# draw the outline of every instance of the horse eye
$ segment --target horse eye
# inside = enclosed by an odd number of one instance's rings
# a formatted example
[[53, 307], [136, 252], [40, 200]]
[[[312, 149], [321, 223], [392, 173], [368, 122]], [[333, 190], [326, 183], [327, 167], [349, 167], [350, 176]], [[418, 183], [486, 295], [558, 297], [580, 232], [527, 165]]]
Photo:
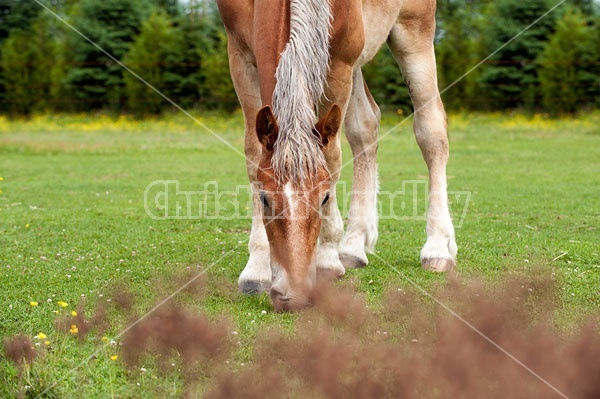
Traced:
[[322, 203], [322, 206], [325, 206], [327, 203], [330, 197], [330, 193], [327, 193]]
[[260, 197], [260, 199], [263, 205], [268, 208], [269, 206], [268, 200], [267, 200], [265, 192], [263, 192], [261, 191], [259, 195]]

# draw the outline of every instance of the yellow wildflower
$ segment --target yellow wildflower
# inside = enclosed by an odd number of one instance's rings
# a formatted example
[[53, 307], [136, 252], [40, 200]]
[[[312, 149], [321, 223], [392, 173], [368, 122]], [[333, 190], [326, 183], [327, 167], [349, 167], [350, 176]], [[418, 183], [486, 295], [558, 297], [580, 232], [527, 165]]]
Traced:
[[44, 333], [40, 332], [40, 334], [39, 332], [37, 336], [36, 334], [36, 338], [42, 340], [47, 338], [47, 337]]
[[32, 305], [33, 307], [38, 306], [38, 302], [34, 301], [32, 301], [29, 303], [31, 307]]
[[29, 228], [30, 226], [31, 225], [27, 224], [26, 223], [25, 228]]
[[74, 317], [78, 316], [77, 315], [77, 312], [75, 311], [71, 311], [71, 315]]
[[3, 181], [4, 179], [4, 178], [0, 176], [0, 181]]
[[58, 301], [57, 303], [60, 307], [64, 308], [68, 307], [68, 303], [64, 301]]
[[50, 341], [46, 340], [45, 342], [44, 340], [44, 345], [47, 346], [51, 345], [50, 344]]
[[102, 341], [106, 341], [104, 342], [108, 341], [108, 337], [104, 336], [102, 337]]
[[72, 325], [71, 326], [71, 327], [69, 331], [70, 334], [74, 334], [73, 335], [78, 333], [78, 329], [76, 325], [74, 324]]
[[110, 355], [110, 359], [113, 361], [116, 361], [118, 359], [118, 355], [113, 355], [111, 357]]

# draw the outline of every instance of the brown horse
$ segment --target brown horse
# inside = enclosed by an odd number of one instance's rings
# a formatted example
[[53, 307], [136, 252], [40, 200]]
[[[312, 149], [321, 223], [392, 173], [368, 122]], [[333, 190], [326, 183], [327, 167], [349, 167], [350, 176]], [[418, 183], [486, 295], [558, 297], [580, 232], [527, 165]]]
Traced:
[[[371, 60], [386, 40], [401, 68], [415, 107], [414, 132], [429, 171], [429, 206], [427, 216], [427, 241], [421, 252], [422, 268], [443, 272], [454, 267], [457, 249], [448, 206], [446, 186], [446, 166], [449, 155], [445, 114], [438, 90], [433, 42], [435, 27], [435, 0], [216, 0], [227, 31], [231, 74], [245, 117], [245, 149], [248, 176], [254, 187], [254, 216], [249, 244], [250, 258], [239, 279], [240, 291], [247, 293], [269, 290], [275, 309], [294, 310], [309, 304], [318, 274], [341, 276], [347, 268], [366, 266], [368, 260], [366, 254], [374, 249], [378, 234], [376, 149], [380, 112], [363, 79], [361, 66]], [[346, 234], [337, 205], [335, 187], [341, 168], [340, 129], [342, 122], [354, 157], [354, 181]]]

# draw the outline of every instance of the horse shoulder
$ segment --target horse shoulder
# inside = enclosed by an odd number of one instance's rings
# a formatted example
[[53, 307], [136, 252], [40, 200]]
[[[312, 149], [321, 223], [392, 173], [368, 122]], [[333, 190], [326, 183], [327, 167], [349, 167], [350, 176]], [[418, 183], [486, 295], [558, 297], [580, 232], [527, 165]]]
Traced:
[[363, 0], [330, 0], [333, 17], [331, 32], [331, 56], [333, 60], [338, 60], [349, 64], [353, 64], [359, 56], [364, 48], [365, 38], [365, 31], [363, 23], [362, 10], [362, 4]]
[[253, 30], [254, 0], [216, 0], [220, 16], [227, 32], [229, 41], [235, 43], [236, 47], [241, 50], [247, 52], [251, 52], [252, 46]]

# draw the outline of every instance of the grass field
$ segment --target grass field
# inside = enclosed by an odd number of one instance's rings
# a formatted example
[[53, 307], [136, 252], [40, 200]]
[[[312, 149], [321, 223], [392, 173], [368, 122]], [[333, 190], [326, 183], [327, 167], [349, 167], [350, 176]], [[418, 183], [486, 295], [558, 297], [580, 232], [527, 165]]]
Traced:
[[[193, 121], [180, 115], [157, 120], [137, 121], [123, 117], [115, 119], [105, 116], [45, 116], [26, 121], [0, 120], [0, 286], [0, 336], [6, 341], [21, 334], [33, 342], [37, 359], [26, 366], [17, 367], [5, 356], [0, 358], [0, 397], [34, 396], [47, 390], [46, 397], [104, 398], [109, 397], [180, 397], [186, 390], [185, 378], [178, 372], [165, 373], [157, 363], [147, 359], [143, 372], [129, 370], [123, 363], [121, 332], [135, 314], [141, 315], [204, 270], [202, 295], [186, 289], [171, 300], [214, 321], [226, 316], [236, 345], [226, 363], [235, 371], [252, 359], [254, 339], [266, 327], [281, 325], [292, 332], [299, 315], [273, 313], [267, 295], [246, 297], [236, 292], [236, 280], [246, 261], [249, 219], [154, 220], [145, 212], [144, 191], [155, 180], [178, 180], [181, 190], [200, 191], [206, 182], [215, 181], [221, 191], [235, 191], [237, 186], [246, 184], [245, 159]], [[556, 282], [555, 325], [568, 332], [599, 311], [600, 293], [600, 113], [575, 119], [549, 120], [542, 116], [500, 115], [450, 115], [451, 158], [448, 168], [450, 191], [464, 193], [453, 201], [454, 220], [465, 216], [457, 232], [459, 273], [464, 277], [481, 277], [492, 285], [503, 276], [536, 273]], [[446, 276], [423, 272], [417, 260], [425, 238], [425, 221], [410, 217], [402, 221], [382, 218], [377, 252], [365, 269], [349, 271], [343, 281], [354, 280], [370, 307], [377, 308], [390, 286], [408, 290], [413, 282], [428, 292], [445, 281]], [[382, 192], [398, 192], [404, 182], [425, 179], [426, 169], [412, 134], [410, 119], [384, 138], [379, 147], [379, 173]], [[107, 305], [109, 323], [105, 330], [78, 340], [69, 331], [73, 311], [90, 316], [99, 304]], [[242, 117], [238, 114], [227, 117], [203, 116], [199, 120], [239, 150], [243, 151]], [[128, 313], [111, 306], [125, 290], [134, 297]], [[380, 133], [384, 134], [401, 119], [385, 116]], [[343, 170], [342, 181], [350, 182], [351, 165]], [[204, 376], [197, 392], [212, 381]], [[350, 159], [348, 145], [344, 146], [345, 161]], [[414, 209], [420, 211], [425, 202], [419, 202]], [[381, 210], [390, 214], [387, 203]]]

